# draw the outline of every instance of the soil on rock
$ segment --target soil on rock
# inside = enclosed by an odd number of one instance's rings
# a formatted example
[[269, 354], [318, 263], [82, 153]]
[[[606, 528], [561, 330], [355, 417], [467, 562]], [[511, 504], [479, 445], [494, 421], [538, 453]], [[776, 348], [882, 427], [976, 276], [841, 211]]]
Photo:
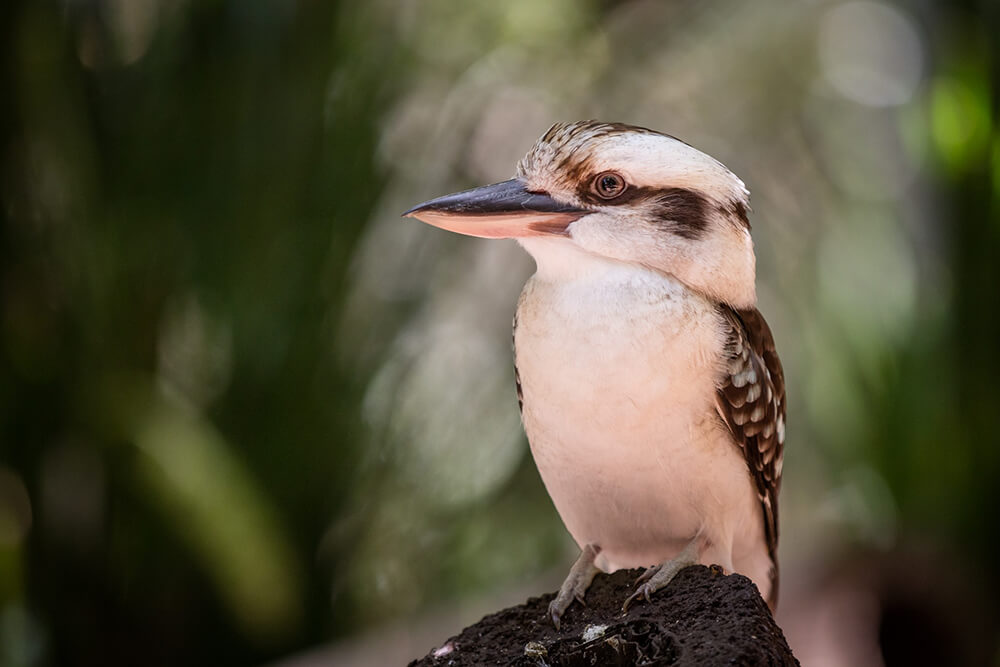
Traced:
[[526, 603], [486, 616], [421, 659], [410, 662], [410, 667], [455, 667], [490, 665], [517, 667], [574, 667], [652, 665], [798, 665], [784, 637], [753, 583], [743, 575], [724, 575], [715, 568], [693, 566], [681, 571], [672, 583], [652, 597], [650, 604], [640, 600], [623, 615], [621, 605], [631, 593], [640, 570], [620, 571], [611, 575], [597, 575], [586, 596], [587, 607], [574, 603], [563, 616], [559, 632], [546, 618], [546, 609], [554, 594], [529, 599]]

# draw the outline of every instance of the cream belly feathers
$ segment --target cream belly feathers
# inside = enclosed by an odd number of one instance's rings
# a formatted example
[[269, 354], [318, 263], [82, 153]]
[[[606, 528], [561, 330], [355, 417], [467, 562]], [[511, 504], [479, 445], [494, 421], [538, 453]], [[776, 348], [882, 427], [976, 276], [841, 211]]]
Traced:
[[538, 270], [525, 286], [516, 312], [515, 357], [523, 395], [523, 421], [539, 472], [567, 529], [581, 548], [590, 543], [601, 548], [595, 564], [604, 571], [655, 565], [676, 556], [697, 534], [707, 539], [701, 562], [748, 574], [766, 599], [770, 592], [770, 557], [761, 546], [764, 541], [759, 501], [748, 474], [746, 460], [715, 409], [716, 389], [723, 372], [724, 323], [715, 304], [666, 275], [580, 251], [561, 239], [521, 239], [522, 243], [537, 260]]

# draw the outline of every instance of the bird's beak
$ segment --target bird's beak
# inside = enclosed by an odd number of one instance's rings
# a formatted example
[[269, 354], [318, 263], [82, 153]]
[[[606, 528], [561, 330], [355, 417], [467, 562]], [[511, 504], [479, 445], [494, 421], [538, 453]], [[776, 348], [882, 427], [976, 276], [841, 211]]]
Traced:
[[513, 179], [441, 197], [423, 203], [405, 212], [404, 216], [413, 217], [437, 227], [462, 234], [486, 238], [514, 238], [545, 235], [566, 235], [569, 224], [590, 212], [559, 202], [546, 193], [527, 191], [524, 181]]

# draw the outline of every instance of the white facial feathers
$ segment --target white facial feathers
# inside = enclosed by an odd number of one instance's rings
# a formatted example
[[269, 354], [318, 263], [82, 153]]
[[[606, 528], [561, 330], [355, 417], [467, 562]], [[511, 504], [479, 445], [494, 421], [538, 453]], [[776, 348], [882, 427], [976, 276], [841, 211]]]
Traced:
[[[755, 261], [748, 220], [749, 194], [743, 182], [717, 160], [670, 136], [631, 126], [588, 121], [554, 125], [518, 164], [517, 175], [533, 191], [546, 192], [558, 200], [593, 211], [569, 226], [566, 240], [588, 252], [611, 259], [638, 264], [675, 277], [696, 291], [738, 308], [755, 305]], [[609, 171], [622, 176], [629, 186], [619, 197], [603, 200], [595, 190], [595, 179]], [[544, 249], [551, 244], [523, 244], [541, 266], [546, 261]]]

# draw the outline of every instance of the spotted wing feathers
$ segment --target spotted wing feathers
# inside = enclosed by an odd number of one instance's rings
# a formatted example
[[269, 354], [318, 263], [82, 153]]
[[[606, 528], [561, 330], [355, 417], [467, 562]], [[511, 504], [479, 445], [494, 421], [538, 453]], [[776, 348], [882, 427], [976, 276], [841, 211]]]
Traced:
[[771, 596], [768, 602], [773, 608], [777, 593], [778, 496], [780, 488], [785, 431], [785, 389], [783, 373], [770, 329], [757, 309], [738, 310], [722, 305], [721, 310], [727, 329], [725, 373], [717, 392], [717, 410], [743, 452], [761, 504], [768, 551], [774, 565]]

